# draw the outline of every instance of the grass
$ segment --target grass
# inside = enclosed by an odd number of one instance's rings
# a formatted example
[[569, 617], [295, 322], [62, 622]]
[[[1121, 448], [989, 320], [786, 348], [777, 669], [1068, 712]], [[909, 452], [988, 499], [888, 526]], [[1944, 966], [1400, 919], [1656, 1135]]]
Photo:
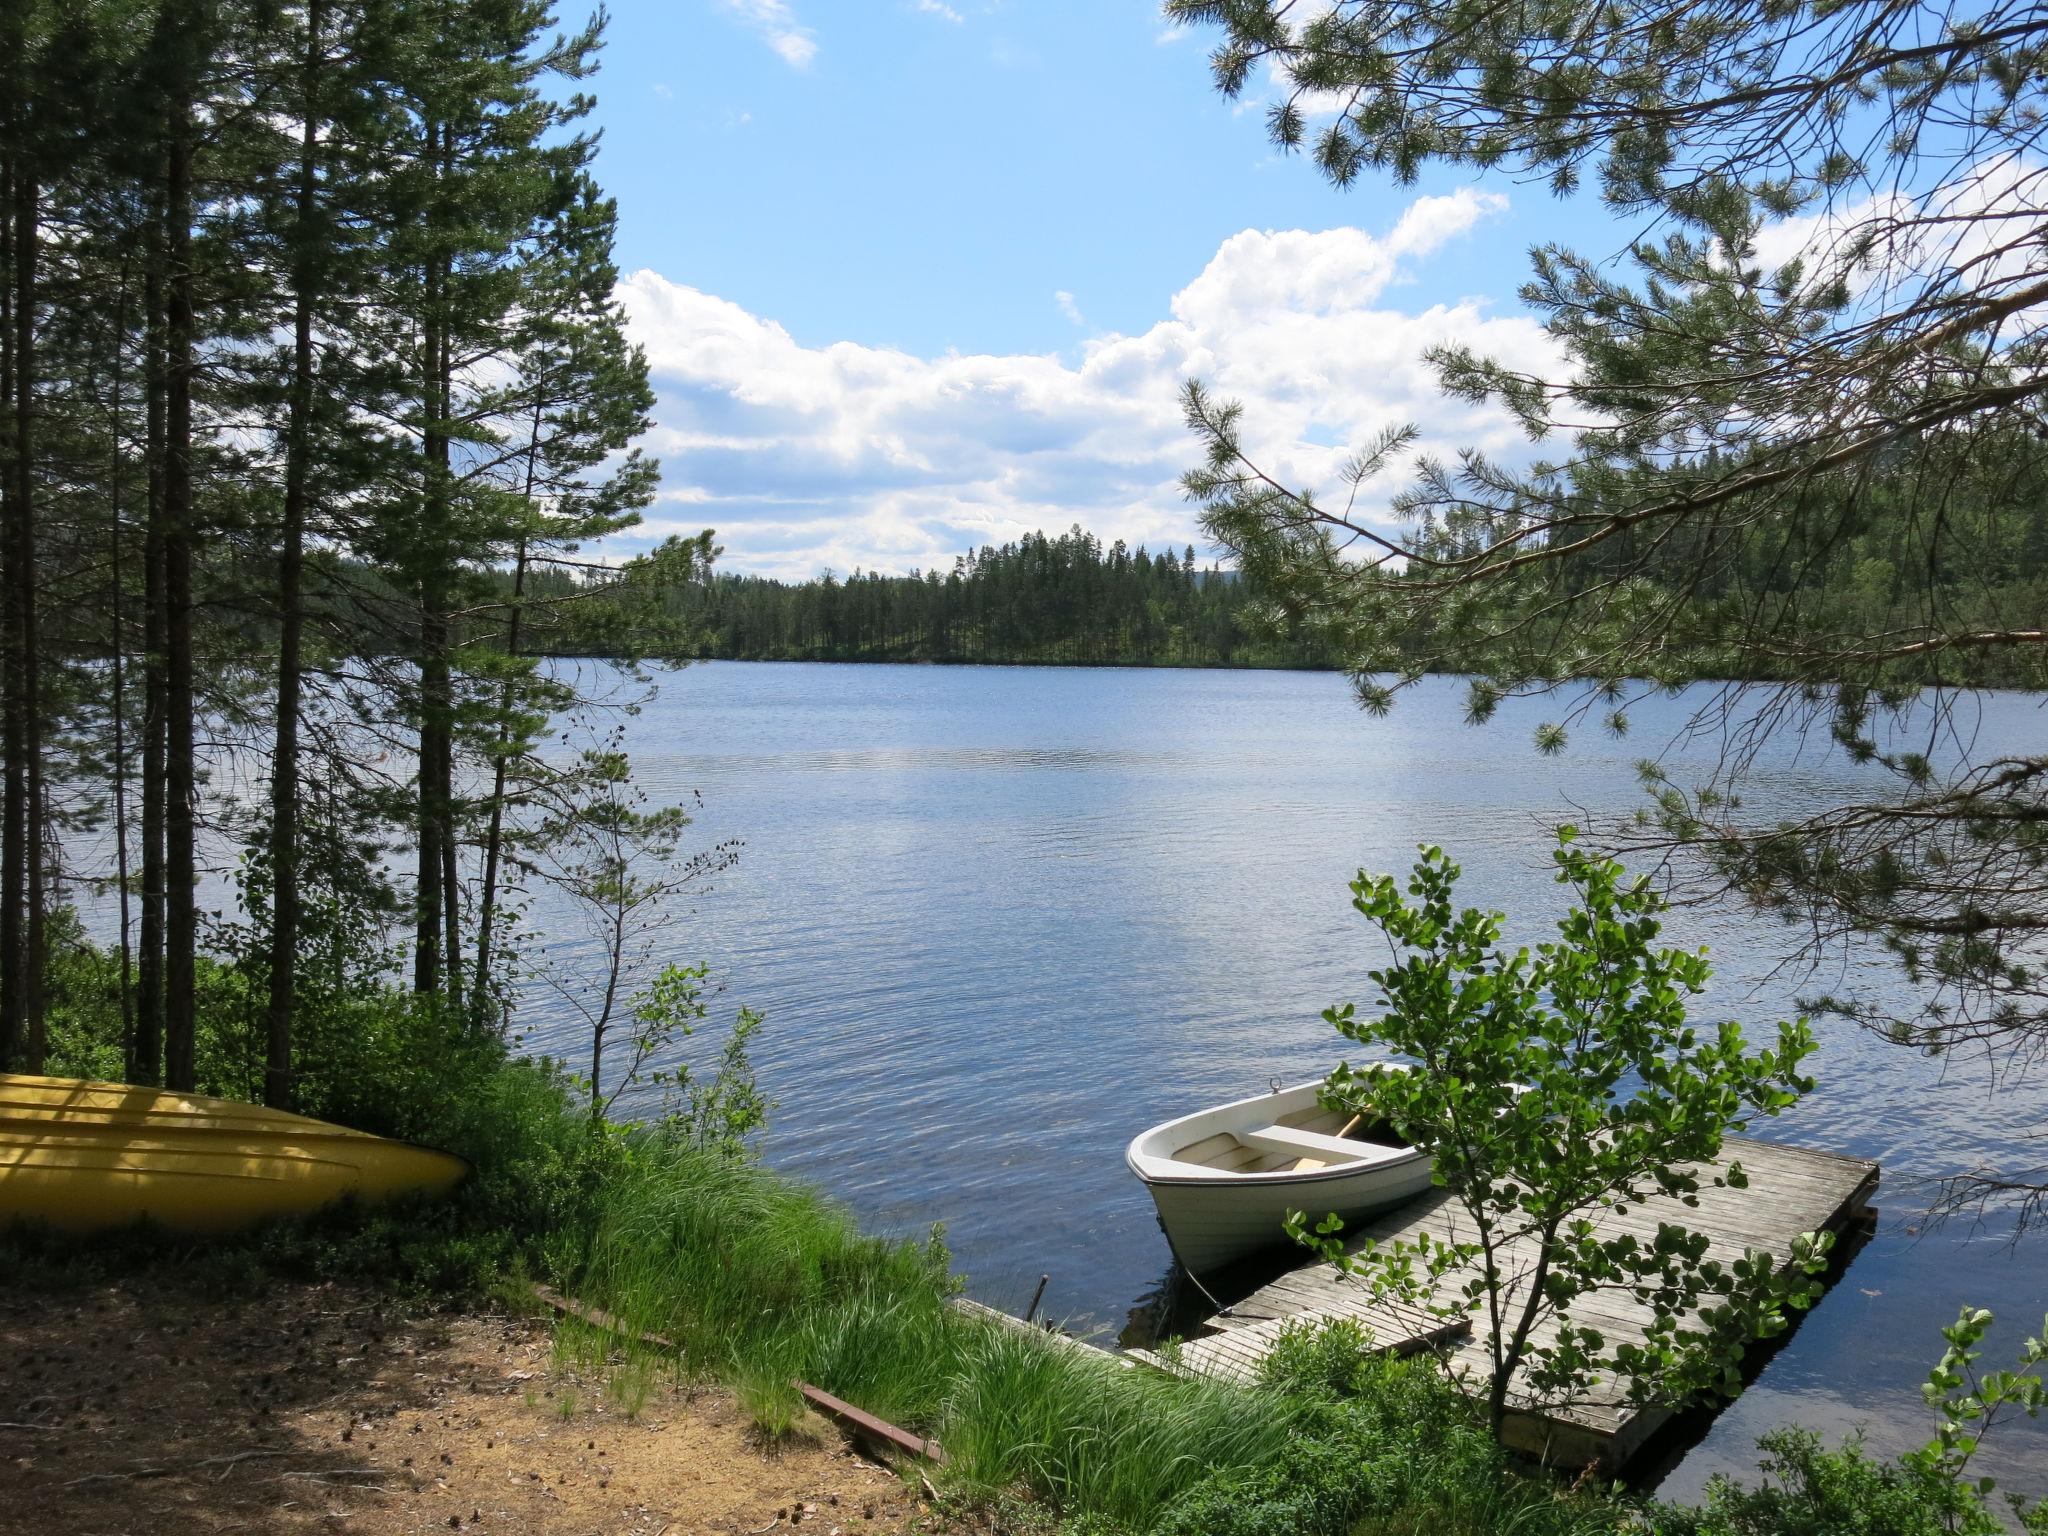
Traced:
[[[1273, 1463], [1289, 1448], [1290, 1419], [1239, 1390], [1118, 1368], [961, 1315], [947, 1304], [956, 1290], [939, 1233], [921, 1245], [864, 1235], [849, 1215], [813, 1191], [756, 1165], [683, 1145], [648, 1141], [635, 1145], [626, 1167], [605, 1186], [579, 1294], [634, 1330], [675, 1340], [686, 1370], [728, 1382], [766, 1436], [786, 1434], [803, 1412], [791, 1382], [799, 1377], [947, 1446], [950, 1478], [965, 1491], [988, 1494], [1025, 1488], [1042, 1498], [1142, 1528], [1160, 1508], [1219, 1467]], [[584, 1330], [592, 1350], [614, 1346]]]
[[1081, 1358], [1023, 1335], [963, 1319], [961, 1332], [970, 1337], [937, 1433], [952, 1459], [952, 1475], [973, 1490], [990, 1494], [1022, 1486], [1066, 1509], [1084, 1511], [1142, 1530], [1160, 1511], [1204, 1482], [1216, 1467], [1274, 1467], [1284, 1461], [1301, 1427], [1298, 1405], [1286, 1397], [1254, 1394], [1220, 1384], [1186, 1381]]

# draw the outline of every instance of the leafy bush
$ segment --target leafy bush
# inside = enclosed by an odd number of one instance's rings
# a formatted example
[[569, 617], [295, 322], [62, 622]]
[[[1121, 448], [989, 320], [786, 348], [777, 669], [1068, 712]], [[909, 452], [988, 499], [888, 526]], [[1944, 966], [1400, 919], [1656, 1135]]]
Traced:
[[[286, 1273], [358, 1275], [467, 1297], [516, 1286], [530, 1276], [566, 1282], [585, 1266], [600, 1221], [602, 1192], [628, 1188], [627, 1171], [672, 1145], [699, 1147], [714, 1158], [745, 1159], [770, 1106], [755, 1084], [748, 1048], [761, 1019], [743, 1010], [708, 1078], [677, 1076], [659, 1118], [647, 1129], [591, 1124], [582, 1086], [558, 1063], [514, 1057], [498, 1034], [438, 999], [389, 982], [389, 970], [359, 962], [365, 938], [343, 934], [352, 950], [305, 966], [297, 1020], [297, 1108], [307, 1115], [454, 1153], [473, 1169], [451, 1200], [403, 1202], [367, 1212], [341, 1207], [308, 1220], [272, 1224], [241, 1244], [190, 1244], [167, 1234], [134, 1234], [112, 1243], [16, 1242], [16, 1255], [111, 1266], [201, 1252], [224, 1264], [227, 1252]], [[48, 1072], [121, 1081], [125, 1056], [119, 957], [87, 941], [67, 912], [54, 928], [50, 967]], [[195, 1054], [199, 1091], [245, 1101], [260, 1097], [262, 1081], [261, 995], [255, 962], [203, 955], [199, 962], [201, 1008]]]
[[[126, 1076], [121, 967], [117, 951], [98, 947], [86, 939], [74, 911], [60, 907], [49, 914], [46, 972], [46, 1071], [51, 1074], [121, 1082]], [[261, 1089], [261, 1059], [246, 977], [241, 968], [201, 954], [194, 969], [197, 1018], [195, 1061], [202, 1083], [227, 1096], [247, 1098]]]
[[1154, 1529], [1158, 1536], [1268, 1536], [1282, 1531], [1294, 1536], [1344, 1536], [1365, 1512], [1370, 1495], [1370, 1466], [1363, 1466], [1353, 1457], [1353, 1448], [1336, 1439], [1302, 1439], [1283, 1461], [1248, 1469], [1228, 1469], [1214, 1474], [1170, 1507]]
[[1879, 1462], [1868, 1457], [1857, 1439], [1829, 1451], [1814, 1431], [1788, 1426], [1761, 1438], [1763, 1482], [1751, 1488], [1724, 1476], [1711, 1480], [1701, 1509], [1663, 1508], [1656, 1528], [1660, 1536], [1998, 1536], [2006, 1527], [1963, 1486], [1927, 1467], [1909, 1462]]
[[[1762, 1438], [1764, 1481], [1752, 1489], [1724, 1476], [1712, 1480], [1700, 1512], [1672, 1512], [1664, 1529], [1673, 1536], [1994, 1536], [2008, 1527], [1992, 1510], [1993, 1478], [1966, 1476], [1985, 1433], [2014, 1410], [2035, 1417], [2048, 1401], [2048, 1383], [2033, 1368], [2048, 1360], [2048, 1330], [2020, 1342], [2018, 1370], [1981, 1370], [1979, 1347], [1994, 1321], [1989, 1310], [1967, 1307], [1941, 1335], [1948, 1346], [1921, 1390], [1938, 1423], [1934, 1440], [1890, 1464], [1871, 1461], [1856, 1438], [1830, 1452], [1811, 1431], [1786, 1427]], [[2013, 1522], [2029, 1533], [2048, 1533], [2048, 1505], [2013, 1496], [2008, 1502]]]
[[[1729, 1263], [1707, 1258], [1708, 1238], [1681, 1222], [1658, 1218], [1652, 1242], [1594, 1223], [1664, 1196], [1692, 1203], [1726, 1136], [1790, 1106], [1814, 1084], [1797, 1069], [1815, 1046], [1804, 1019], [1779, 1024], [1775, 1045], [1752, 1052], [1735, 1021], [1696, 1027], [1687, 1011], [1710, 977], [1704, 952], [1657, 946], [1665, 898], [1614, 861], [1586, 856], [1568, 825], [1557, 830], [1556, 879], [1573, 897], [1552, 941], [1511, 949], [1501, 944], [1505, 914], [1455, 906], [1460, 869], [1437, 847], [1424, 848], [1407, 883], [1359, 872], [1352, 904], [1380, 929], [1395, 959], [1368, 974], [1380, 994], [1363, 1017], [1347, 1002], [1323, 1015], [1345, 1037], [1402, 1060], [1338, 1067], [1321, 1094], [1323, 1105], [1388, 1122], [1406, 1143], [1432, 1149], [1435, 1182], [1456, 1201], [1461, 1240], [1420, 1235], [1347, 1250], [1337, 1215], [1290, 1215], [1289, 1229], [1336, 1266], [1444, 1320], [1477, 1315], [1506, 1320], [1475, 1335], [1491, 1353], [1491, 1369], [1476, 1382], [1498, 1434], [1511, 1396], [1546, 1404], [1578, 1402], [1597, 1379], [1619, 1383], [1632, 1402], [1679, 1406], [1715, 1392], [1736, 1392], [1745, 1346], [1786, 1330], [1791, 1312], [1812, 1304], [1832, 1235], [1797, 1237], [1788, 1256], [1753, 1253]], [[1643, 1339], [1609, 1338], [1571, 1310], [1581, 1296], [1628, 1299], [1655, 1318]], [[1730, 1162], [1713, 1183], [1746, 1186], [1740, 1162]]]

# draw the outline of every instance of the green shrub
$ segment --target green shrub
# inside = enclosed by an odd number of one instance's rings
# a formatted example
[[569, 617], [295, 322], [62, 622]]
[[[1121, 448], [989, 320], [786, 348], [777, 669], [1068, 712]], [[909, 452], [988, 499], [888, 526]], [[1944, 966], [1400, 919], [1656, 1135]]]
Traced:
[[1171, 1506], [1153, 1529], [1157, 1536], [1323, 1536], [1344, 1536], [1366, 1512], [1373, 1498], [1373, 1467], [1355, 1459], [1354, 1447], [1338, 1439], [1304, 1438], [1280, 1461], [1249, 1469], [1227, 1469], [1211, 1475]]
[[[1763, 1482], [1751, 1487], [1723, 1475], [1711, 1480], [1699, 1510], [1664, 1507], [1657, 1528], [1660, 1536], [1997, 1536], [2007, 1527], [1963, 1485], [1912, 1462], [1880, 1462], [1866, 1455], [1858, 1439], [1830, 1451], [1812, 1430], [1784, 1427], [1761, 1437]], [[2044, 1529], [2037, 1515], [2031, 1529]]]
[[[58, 908], [49, 913], [45, 975], [46, 1071], [50, 1074], [120, 1082], [126, 1077], [124, 1020], [121, 1013], [122, 973], [117, 949], [99, 947], [87, 940], [72, 908]], [[195, 1062], [203, 1089], [241, 1099], [260, 1092], [262, 1059], [244, 970], [209, 955], [200, 955], [195, 967]]]
[[[455, 1153], [471, 1163], [472, 1172], [451, 1199], [402, 1202], [368, 1212], [343, 1206], [306, 1220], [274, 1223], [238, 1241], [195, 1241], [146, 1230], [82, 1243], [16, 1233], [9, 1250], [16, 1264], [120, 1270], [146, 1263], [205, 1262], [228, 1284], [255, 1284], [260, 1273], [347, 1275], [467, 1297], [532, 1276], [563, 1277], [581, 1265], [594, 1224], [598, 1189], [626, 1155], [616, 1137], [592, 1135], [570, 1078], [552, 1063], [513, 1058], [495, 1034], [478, 1031], [437, 1000], [373, 979], [308, 988], [299, 1013], [298, 1108], [313, 1116]], [[125, 1072], [119, 957], [84, 940], [71, 913], [58, 913], [52, 927], [46, 1070], [55, 1075], [121, 1080]], [[249, 966], [202, 955], [199, 965], [200, 1016], [195, 1055], [200, 1091], [248, 1101], [260, 1093], [262, 1056], [258, 1009]]]

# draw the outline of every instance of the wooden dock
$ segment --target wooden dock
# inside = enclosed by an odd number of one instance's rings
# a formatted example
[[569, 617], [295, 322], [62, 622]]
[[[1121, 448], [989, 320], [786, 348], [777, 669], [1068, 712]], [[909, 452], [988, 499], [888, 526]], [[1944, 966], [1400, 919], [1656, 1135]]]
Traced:
[[[1662, 1196], [1628, 1212], [1608, 1213], [1595, 1223], [1597, 1231], [1652, 1237], [1660, 1220], [1680, 1224], [1709, 1237], [1709, 1257], [1726, 1263], [1755, 1248], [1789, 1259], [1793, 1239], [1808, 1232], [1843, 1232], [1868, 1218], [1881, 1171], [1875, 1162], [1733, 1136], [1713, 1169], [1703, 1169], [1696, 1208]], [[1453, 1347], [1438, 1318], [1372, 1301], [1361, 1285], [1325, 1263], [1284, 1274], [1208, 1320], [1210, 1333], [1182, 1345], [1173, 1368], [1235, 1380], [1254, 1379], [1273, 1340], [1287, 1323], [1350, 1316], [1369, 1326], [1379, 1347], [1401, 1353], [1436, 1344], [1451, 1349], [1451, 1362], [1484, 1380], [1491, 1367], [1485, 1332], [1467, 1332]], [[1617, 1470], [1672, 1413], [1668, 1410], [1633, 1406], [1612, 1382], [1596, 1385], [1589, 1400], [1564, 1407], [1513, 1411], [1503, 1436], [1510, 1445], [1558, 1464]], [[1379, 1218], [1359, 1223], [1346, 1231], [1353, 1248], [1367, 1240], [1469, 1237], [1469, 1220], [1444, 1191], [1434, 1191]], [[1596, 1322], [1611, 1341], [1642, 1331], [1652, 1314], [1626, 1297], [1584, 1297], [1572, 1317]], [[1711, 1172], [1739, 1159], [1749, 1179], [1746, 1190], [1712, 1186]]]

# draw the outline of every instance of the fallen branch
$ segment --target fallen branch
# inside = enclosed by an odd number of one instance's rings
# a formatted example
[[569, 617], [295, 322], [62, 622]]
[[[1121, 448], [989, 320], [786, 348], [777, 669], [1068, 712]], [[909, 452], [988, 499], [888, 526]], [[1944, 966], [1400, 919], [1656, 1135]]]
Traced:
[[[295, 1471], [279, 1474], [276, 1480], [300, 1479], [321, 1481], [381, 1475], [379, 1469], [365, 1467], [332, 1469], [321, 1471]], [[358, 1490], [389, 1494], [393, 1490], [376, 1484], [357, 1484]]]
[[72, 1488], [99, 1481], [114, 1481], [146, 1479], [170, 1475], [173, 1469], [162, 1467], [148, 1467], [125, 1472], [90, 1474], [68, 1481], [60, 1486]]
[[68, 1488], [99, 1481], [141, 1480], [173, 1475], [180, 1470], [194, 1472], [207, 1467], [220, 1466], [223, 1470], [218, 1476], [223, 1477], [237, 1464], [250, 1459], [290, 1454], [284, 1449], [260, 1449], [201, 1459], [182, 1469], [167, 1467], [144, 1467], [122, 1472], [100, 1473], [91, 1474], [66, 1482], [62, 1486]]

